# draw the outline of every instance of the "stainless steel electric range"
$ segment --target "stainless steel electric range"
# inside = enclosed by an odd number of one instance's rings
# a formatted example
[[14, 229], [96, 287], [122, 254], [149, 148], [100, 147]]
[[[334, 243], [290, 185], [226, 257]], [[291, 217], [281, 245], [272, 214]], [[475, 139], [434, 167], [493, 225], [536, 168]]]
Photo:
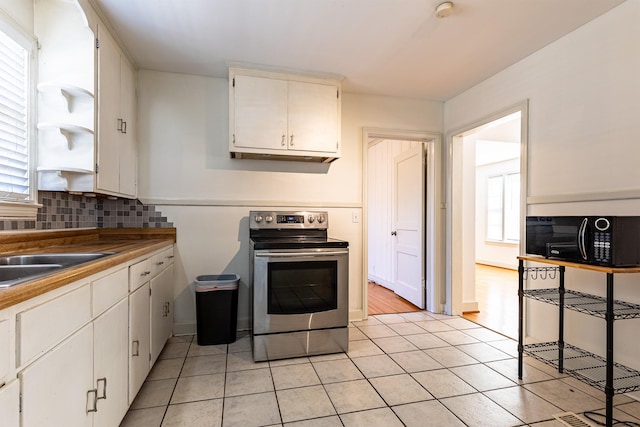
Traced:
[[290, 211], [278, 212], [250, 211], [250, 228], [253, 294], [253, 353], [255, 361], [260, 361], [348, 351], [348, 242], [326, 237], [329, 221], [327, 212]]

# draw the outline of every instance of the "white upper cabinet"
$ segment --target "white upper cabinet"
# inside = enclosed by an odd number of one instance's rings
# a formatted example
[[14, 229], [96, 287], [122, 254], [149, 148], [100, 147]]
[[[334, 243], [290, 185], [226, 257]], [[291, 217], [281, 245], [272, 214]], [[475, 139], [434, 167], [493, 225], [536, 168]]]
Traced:
[[230, 140], [229, 147], [232, 158], [256, 158], [330, 162], [340, 157], [340, 121], [341, 101], [340, 84], [338, 80], [318, 78], [245, 69], [229, 68], [230, 94]]
[[98, 91], [97, 186], [97, 191], [132, 197], [136, 196], [136, 172], [137, 154], [135, 132], [136, 127], [135, 118], [135, 73], [111, 36], [104, 28], [98, 27]]
[[38, 114], [38, 186], [40, 190], [98, 193], [132, 198], [136, 198], [137, 160], [135, 111], [136, 107], [135, 86], [136, 72], [88, 3], [75, 0], [37, 0], [35, 4], [34, 23], [39, 43]]
[[288, 101], [289, 105], [288, 118], [289, 139], [288, 144], [288, 149], [316, 152], [329, 152], [338, 153], [339, 145], [339, 90], [336, 86], [292, 81], [288, 86]]
[[234, 148], [286, 150], [288, 133], [287, 124], [287, 82], [283, 81], [251, 76], [236, 75], [233, 84], [235, 111], [234, 131], [232, 136]]

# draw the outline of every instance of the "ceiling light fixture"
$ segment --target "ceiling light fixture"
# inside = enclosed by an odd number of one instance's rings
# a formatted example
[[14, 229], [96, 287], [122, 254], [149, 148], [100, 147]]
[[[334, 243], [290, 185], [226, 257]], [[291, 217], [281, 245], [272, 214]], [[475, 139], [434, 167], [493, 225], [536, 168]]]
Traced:
[[447, 17], [452, 14], [453, 10], [453, 2], [448, 1], [438, 4], [438, 5], [435, 10], [435, 16], [439, 18], [443, 18]]

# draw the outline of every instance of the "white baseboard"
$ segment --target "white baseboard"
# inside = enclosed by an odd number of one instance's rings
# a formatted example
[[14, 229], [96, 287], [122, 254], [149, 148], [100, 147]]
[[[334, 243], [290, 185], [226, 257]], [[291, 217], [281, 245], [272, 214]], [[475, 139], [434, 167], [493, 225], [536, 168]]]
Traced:
[[363, 310], [362, 309], [359, 309], [355, 310], [350, 310], [349, 315], [349, 321], [351, 322], [356, 321], [360, 321], [364, 320]]
[[477, 312], [478, 310], [478, 302], [476, 301], [467, 301], [462, 303], [462, 311], [463, 313], [468, 312]]

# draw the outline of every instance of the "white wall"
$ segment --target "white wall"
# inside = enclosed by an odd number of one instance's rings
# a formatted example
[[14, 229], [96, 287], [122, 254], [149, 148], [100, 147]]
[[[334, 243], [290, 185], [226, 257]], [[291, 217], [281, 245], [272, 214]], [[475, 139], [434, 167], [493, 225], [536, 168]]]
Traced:
[[228, 83], [226, 79], [212, 78], [141, 70], [138, 75], [139, 161], [139, 197], [143, 202], [155, 204], [177, 228], [177, 283], [174, 292], [176, 303], [174, 317], [177, 332], [193, 332], [195, 321], [194, 297], [189, 285], [199, 274], [240, 273], [239, 327], [248, 327], [250, 314], [248, 212], [253, 209], [328, 209], [330, 216], [329, 235], [350, 241], [350, 318], [359, 320], [363, 314], [362, 293], [366, 278], [363, 274], [362, 222], [352, 223], [353, 210], [362, 218], [362, 158], [363, 154], [362, 127], [373, 127], [395, 129], [440, 131], [442, 124], [442, 103], [419, 100], [343, 94], [342, 107], [342, 158], [328, 165], [296, 162], [230, 159], [228, 152]]
[[0, 0], [0, 10], [6, 15], [10, 17], [27, 33], [33, 35], [34, 33], [34, 2], [31, 0]]
[[[507, 69], [445, 103], [445, 130], [447, 134], [525, 100], [529, 99], [528, 214], [602, 214], [637, 215], [640, 210], [640, 169], [637, 165], [640, 157], [640, 147], [637, 142], [640, 131], [640, 85], [637, 80], [640, 72], [640, 38], [640, 2], [628, 1]], [[604, 354], [604, 322], [573, 312], [567, 316], [566, 340], [600, 354]], [[636, 369], [640, 369], [633, 320], [616, 323], [616, 360]], [[535, 300], [528, 311], [528, 333], [535, 338], [548, 338], [556, 333], [554, 317], [539, 315], [549, 308], [535, 308]], [[604, 275], [570, 271], [567, 286], [603, 295], [604, 290]], [[637, 277], [616, 277], [616, 298], [625, 298], [637, 303], [640, 299]], [[600, 198], [610, 199], [601, 201], [588, 201]]]

